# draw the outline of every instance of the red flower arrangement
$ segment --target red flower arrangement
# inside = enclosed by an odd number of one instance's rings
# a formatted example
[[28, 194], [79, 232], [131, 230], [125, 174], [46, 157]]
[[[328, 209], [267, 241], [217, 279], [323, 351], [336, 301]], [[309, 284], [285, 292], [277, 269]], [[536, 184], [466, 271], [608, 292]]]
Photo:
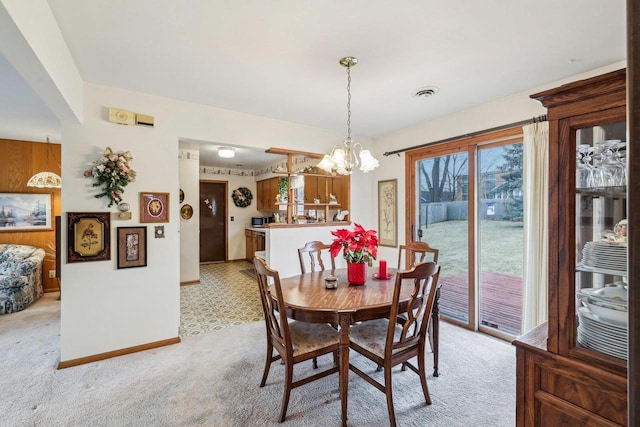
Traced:
[[350, 231], [346, 229], [338, 229], [330, 233], [336, 237], [331, 244], [330, 250], [331, 256], [335, 257], [342, 249], [344, 258], [347, 263], [364, 263], [376, 258], [379, 241], [376, 230], [365, 230], [360, 224], [354, 223], [354, 231]]

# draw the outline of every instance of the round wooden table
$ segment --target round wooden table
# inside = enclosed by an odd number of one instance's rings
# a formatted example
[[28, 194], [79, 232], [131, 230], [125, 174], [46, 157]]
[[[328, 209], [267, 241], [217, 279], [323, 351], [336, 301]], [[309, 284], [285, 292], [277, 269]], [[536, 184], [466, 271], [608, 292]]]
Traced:
[[[342, 423], [346, 426], [347, 414], [347, 396], [349, 373], [349, 359], [350, 325], [357, 322], [388, 317], [393, 297], [396, 269], [389, 269], [390, 279], [380, 280], [373, 277], [378, 268], [367, 268], [367, 283], [358, 286], [350, 285], [347, 280], [347, 268], [343, 269], [327, 270], [289, 277], [280, 280], [287, 314], [291, 318], [302, 321], [320, 323], [331, 323], [340, 325], [340, 361], [339, 382], [342, 410]], [[437, 290], [431, 322], [432, 334], [432, 348], [434, 356], [434, 376], [438, 376], [438, 349], [439, 327], [438, 302], [440, 290]], [[413, 287], [412, 283], [402, 287], [400, 296], [401, 312], [406, 311], [406, 305]], [[324, 278], [332, 274], [338, 278], [338, 289], [326, 289]]]

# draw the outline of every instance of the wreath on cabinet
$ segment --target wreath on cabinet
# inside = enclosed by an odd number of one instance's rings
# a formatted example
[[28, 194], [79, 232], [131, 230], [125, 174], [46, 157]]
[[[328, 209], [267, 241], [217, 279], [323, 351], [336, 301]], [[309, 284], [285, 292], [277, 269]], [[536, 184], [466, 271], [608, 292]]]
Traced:
[[244, 187], [240, 187], [232, 192], [232, 197], [233, 201], [236, 206], [244, 208], [244, 207], [248, 207], [251, 203], [253, 196], [251, 192], [248, 188]]

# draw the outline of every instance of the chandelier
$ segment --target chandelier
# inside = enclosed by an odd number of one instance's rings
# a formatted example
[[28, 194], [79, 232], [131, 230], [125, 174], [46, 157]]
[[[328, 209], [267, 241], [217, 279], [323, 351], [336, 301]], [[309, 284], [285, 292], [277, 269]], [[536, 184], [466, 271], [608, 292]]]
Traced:
[[49, 158], [50, 142], [48, 136], [46, 140], [47, 144], [46, 149], [46, 167], [45, 171], [37, 173], [30, 178], [27, 184], [28, 187], [45, 188], [61, 188], [61, 177], [54, 173], [49, 171]]
[[347, 108], [348, 112], [347, 119], [347, 127], [348, 133], [347, 137], [342, 144], [335, 146], [329, 154], [325, 154], [317, 167], [330, 173], [335, 174], [350, 175], [354, 168], [359, 167], [361, 171], [366, 172], [372, 171], [379, 166], [378, 160], [373, 157], [370, 151], [363, 148], [361, 144], [352, 142], [351, 133], [351, 113], [350, 109], [351, 95], [350, 90], [351, 80], [350, 69], [358, 63], [357, 58], [348, 56], [340, 59], [339, 63], [343, 66], [347, 68]]

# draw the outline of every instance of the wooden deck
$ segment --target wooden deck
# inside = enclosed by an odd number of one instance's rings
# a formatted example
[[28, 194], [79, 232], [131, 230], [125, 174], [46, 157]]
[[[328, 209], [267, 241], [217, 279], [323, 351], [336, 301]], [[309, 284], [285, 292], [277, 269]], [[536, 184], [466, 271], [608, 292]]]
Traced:
[[[482, 272], [480, 290], [480, 311], [479, 316], [480, 324], [488, 326], [513, 335], [520, 335], [522, 308], [522, 278], [493, 272]], [[466, 320], [468, 315], [468, 274], [462, 273], [446, 277], [440, 277], [439, 281], [442, 285], [440, 304], [440, 310], [441, 314], [460, 319]]]

